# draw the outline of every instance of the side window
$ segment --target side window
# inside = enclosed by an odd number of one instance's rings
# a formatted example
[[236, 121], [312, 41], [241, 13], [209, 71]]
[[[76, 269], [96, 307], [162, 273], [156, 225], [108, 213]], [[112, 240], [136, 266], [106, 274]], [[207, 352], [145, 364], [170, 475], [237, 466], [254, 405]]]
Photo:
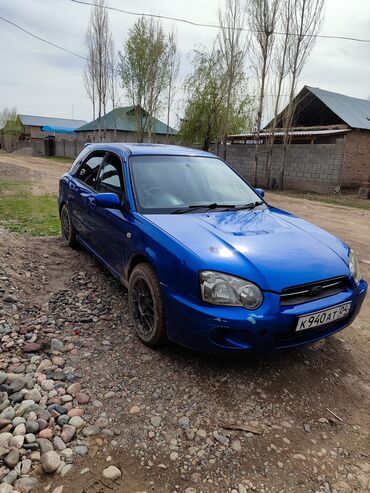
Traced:
[[97, 188], [97, 192], [104, 193], [116, 193], [121, 199], [123, 194], [122, 177], [122, 166], [121, 161], [116, 155], [112, 154], [108, 154], [100, 171], [98, 183]]
[[99, 171], [99, 168], [103, 160], [106, 153], [103, 151], [98, 151], [89, 155], [85, 160], [79, 169], [76, 175], [76, 178], [83, 182], [90, 187], [94, 188], [96, 187], [97, 179]]
[[71, 174], [74, 174], [77, 170], [79, 166], [82, 161], [87, 155], [90, 151], [88, 147], [85, 147], [80, 153], [75, 160], [71, 166], [69, 170], [70, 175]]

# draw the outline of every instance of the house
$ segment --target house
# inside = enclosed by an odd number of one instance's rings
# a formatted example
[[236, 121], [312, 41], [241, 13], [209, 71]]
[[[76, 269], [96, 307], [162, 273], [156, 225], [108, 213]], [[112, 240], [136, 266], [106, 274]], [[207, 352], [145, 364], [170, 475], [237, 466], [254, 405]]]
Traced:
[[73, 141], [75, 138], [74, 130], [87, 122], [83, 120], [71, 119], [18, 114], [15, 121], [7, 121], [6, 125], [0, 130], [1, 138], [1, 147], [6, 150], [10, 151], [24, 147], [32, 147], [43, 154], [53, 155], [53, 150], [49, 148], [54, 146], [54, 141]]
[[136, 106], [127, 106], [114, 109], [103, 116], [86, 124], [75, 130], [79, 138], [83, 138], [87, 142], [93, 142], [99, 139], [99, 127], [100, 129], [100, 140], [115, 142], [135, 142], [140, 140], [140, 136], [138, 130], [138, 117], [141, 118], [142, 126], [146, 131], [146, 137], [150, 127], [151, 133], [151, 141], [155, 143], [160, 143], [173, 142], [178, 132], [164, 123], [154, 117], [150, 116], [145, 110]]
[[[258, 152], [259, 156], [258, 182], [266, 186], [264, 182], [267, 171], [267, 161], [269, 152], [266, 148], [270, 147], [271, 163], [271, 179], [275, 184], [279, 182], [283, 160], [285, 159], [284, 180], [286, 188], [326, 192], [348, 188], [358, 188], [362, 182], [370, 182], [370, 100], [356, 98], [318, 88], [304, 86], [292, 103], [293, 113], [292, 126], [288, 132], [290, 144], [284, 159], [283, 139], [286, 134], [284, 126], [289, 105], [278, 115], [275, 122], [276, 127], [272, 128], [273, 122], [270, 122], [260, 134], [258, 143], [262, 146]], [[244, 160], [239, 166], [250, 179], [255, 174], [251, 170], [254, 165], [254, 145], [247, 147], [248, 144], [256, 144], [256, 133], [239, 135], [231, 135], [228, 140], [232, 144], [227, 151], [228, 158], [239, 163]]]

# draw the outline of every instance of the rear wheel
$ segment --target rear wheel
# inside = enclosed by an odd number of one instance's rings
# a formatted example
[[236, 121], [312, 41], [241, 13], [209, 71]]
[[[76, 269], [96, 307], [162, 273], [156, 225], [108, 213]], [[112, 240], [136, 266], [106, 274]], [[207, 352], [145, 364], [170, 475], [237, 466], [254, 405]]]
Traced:
[[60, 217], [61, 221], [61, 227], [62, 235], [66, 242], [68, 246], [73, 248], [77, 248], [78, 243], [76, 239], [76, 232], [72, 222], [70, 212], [68, 207], [65, 203], [62, 208]]
[[128, 289], [129, 301], [129, 307], [137, 335], [146, 344], [152, 347], [156, 347], [165, 343], [167, 339], [163, 304], [160, 289], [160, 284], [157, 276], [154, 270], [149, 264], [141, 263], [135, 267], [130, 277]]

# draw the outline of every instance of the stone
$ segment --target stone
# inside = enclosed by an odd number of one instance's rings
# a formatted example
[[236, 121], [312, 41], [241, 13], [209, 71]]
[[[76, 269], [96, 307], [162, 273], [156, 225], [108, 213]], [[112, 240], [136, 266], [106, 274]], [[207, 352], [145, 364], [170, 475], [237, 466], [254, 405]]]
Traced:
[[80, 393], [76, 393], [75, 397], [78, 403], [81, 404], [86, 404], [90, 401], [90, 397], [89, 395], [85, 393], [79, 392]]
[[68, 423], [69, 423], [69, 425], [73, 426], [78, 429], [84, 426], [85, 422], [80, 416], [75, 416], [71, 417]]
[[7, 373], [3, 371], [0, 371], [0, 385], [2, 385], [5, 381], [6, 383], [6, 381], [8, 377]]
[[294, 459], [301, 460], [306, 460], [306, 457], [302, 454], [297, 453], [299, 454], [295, 454], [292, 456]]
[[2, 481], [7, 484], [13, 484], [16, 480], [18, 475], [16, 471], [15, 470], [11, 470]]
[[67, 389], [67, 393], [74, 397], [75, 397], [78, 392], [79, 394], [81, 390], [81, 386], [80, 383], [74, 383], [70, 385], [69, 385]]
[[113, 466], [109, 466], [103, 470], [103, 477], [107, 479], [114, 480], [119, 479], [121, 476], [121, 472], [117, 467]]
[[162, 420], [160, 416], [152, 416], [150, 422], [151, 420], [151, 424], [155, 427], [159, 427], [161, 423]]
[[70, 418], [68, 415], [64, 414], [64, 415], [59, 416], [57, 420], [58, 425], [63, 428], [68, 422], [69, 422]]
[[36, 441], [36, 442], [39, 446], [41, 453], [42, 454], [46, 453], [50, 451], [53, 451], [53, 447], [52, 443], [48, 440], [43, 438], [38, 438]]
[[24, 459], [21, 464], [21, 471], [22, 475], [27, 475], [31, 470], [32, 465], [32, 461], [29, 459]]
[[140, 407], [136, 405], [135, 405], [131, 407], [129, 412], [132, 414], [136, 414], [140, 412]]
[[69, 410], [67, 414], [68, 414], [69, 417], [78, 416], [83, 416], [84, 414], [84, 410], [80, 408], [73, 408]]
[[18, 425], [17, 425], [14, 430], [13, 433], [14, 436], [21, 435], [23, 435], [23, 437], [26, 433], [26, 428], [24, 424], [22, 423]]
[[241, 443], [239, 440], [235, 440], [231, 442], [231, 448], [236, 451], [238, 452], [242, 450]]
[[4, 461], [8, 467], [12, 469], [18, 464], [19, 460], [20, 454], [18, 449], [14, 449], [10, 451], [5, 458]]
[[178, 425], [183, 429], [188, 429], [190, 426], [190, 421], [188, 417], [187, 416], [183, 416], [178, 419]]
[[50, 440], [52, 440], [53, 436], [53, 432], [50, 428], [46, 428], [42, 430], [41, 430], [38, 435], [38, 438], [42, 438]]
[[53, 493], [62, 493], [64, 488], [64, 486], [62, 485], [60, 486], [59, 486], [53, 489], [52, 492]]
[[64, 346], [63, 342], [58, 339], [54, 338], [51, 341], [51, 349], [55, 350], [56, 351], [62, 351], [64, 347]]
[[41, 386], [44, 391], [50, 391], [54, 389], [54, 381], [50, 379], [46, 379], [48, 380], [44, 380], [41, 382]]
[[13, 438], [13, 435], [10, 433], [6, 432], [0, 434], [0, 447], [7, 448], [11, 439]]
[[73, 438], [76, 432], [76, 428], [73, 426], [67, 424], [63, 426], [63, 427], [61, 435], [61, 439], [62, 439], [64, 443], [66, 443], [70, 442]]
[[27, 421], [25, 425], [26, 427], [26, 432], [29, 433], [33, 434], [37, 434], [40, 428], [39, 425], [40, 424], [36, 421]]
[[70, 472], [73, 466], [71, 464], [68, 464], [64, 465], [60, 472], [61, 477], [63, 477]]
[[61, 461], [59, 455], [54, 451], [49, 451], [42, 455], [41, 460], [41, 464], [44, 471], [44, 472], [48, 473], [52, 473], [56, 471], [57, 470], [59, 466]]
[[85, 446], [76, 446], [74, 450], [76, 454], [83, 457], [87, 455], [88, 453], [88, 448]]
[[42, 346], [39, 343], [35, 342], [26, 342], [23, 346], [22, 348], [23, 352], [27, 353], [31, 353], [40, 351]]
[[66, 446], [64, 442], [59, 436], [55, 436], [53, 440], [53, 445], [55, 449], [56, 450], [60, 452], [66, 448]]
[[14, 408], [12, 407], [7, 407], [1, 412], [0, 417], [1, 418], [12, 421], [15, 417], [16, 414]]
[[32, 433], [27, 433], [24, 438], [25, 438], [26, 443], [31, 443], [36, 441], [36, 436]]
[[42, 397], [40, 391], [35, 388], [30, 390], [25, 394], [25, 399], [32, 400], [36, 402], [36, 403], [40, 402], [40, 401]]
[[179, 455], [178, 453], [174, 451], [174, 453], [173, 451], [170, 455], [170, 460], [174, 460], [173, 461], [178, 459]]
[[0, 493], [11, 493], [13, 492], [13, 488], [12, 485], [4, 483], [2, 484], [0, 484]]
[[16, 484], [15, 482], [15, 487], [20, 491], [25, 493], [30, 491], [34, 489], [38, 483], [38, 479], [31, 477], [26, 477], [26, 476], [17, 480]]
[[94, 435], [99, 433], [100, 431], [100, 430], [97, 426], [93, 425], [89, 425], [82, 430], [82, 434], [86, 437]]
[[10, 440], [9, 445], [9, 447], [13, 447], [19, 449], [21, 449], [24, 443], [24, 436], [22, 435], [17, 435], [19, 436], [15, 436]]
[[18, 416], [22, 416], [32, 411], [39, 410], [39, 406], [32, 400], [24, 400], [20, 405], [16, 412], [17, 417]]

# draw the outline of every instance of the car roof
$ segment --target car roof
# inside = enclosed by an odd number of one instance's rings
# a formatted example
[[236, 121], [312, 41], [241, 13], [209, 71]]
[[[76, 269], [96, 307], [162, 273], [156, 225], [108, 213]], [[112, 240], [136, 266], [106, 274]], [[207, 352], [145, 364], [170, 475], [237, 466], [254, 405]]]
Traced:
[[98, 143], [94, 144], [85, 144], [90, 148], [98, 150], [100, 149], [105, 150], [112, 150], [112, 151], [120, 149], [128, 154], [133, 156], [146, 155], [167, 155], [190, 156], [216, 157], [214, 155], [208, 152], [193, 148], [173, 145], [143, 143]]

